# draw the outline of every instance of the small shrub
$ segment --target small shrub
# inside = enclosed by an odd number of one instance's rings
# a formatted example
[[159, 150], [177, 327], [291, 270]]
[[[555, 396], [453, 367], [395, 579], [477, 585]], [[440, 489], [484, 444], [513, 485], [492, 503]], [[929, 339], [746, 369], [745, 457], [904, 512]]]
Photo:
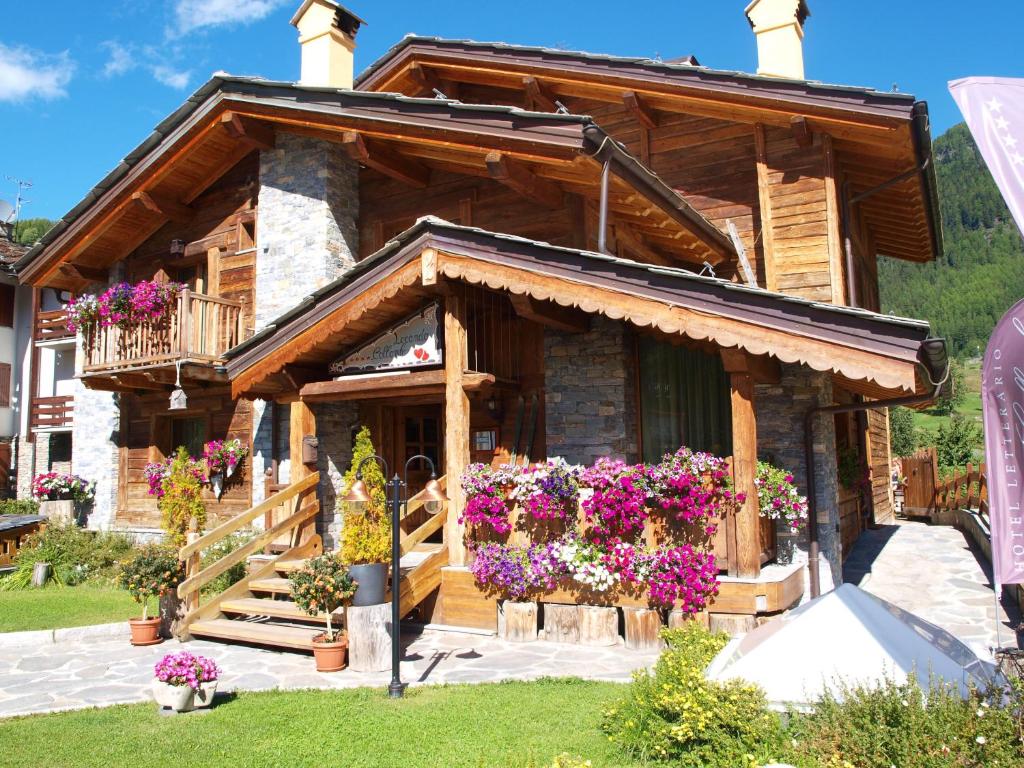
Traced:
[[52, 525], [26, 538], [15, 560], [15, 571], [0, 582], [0, 586], [6, 589], [22, 589], [30, 586], [33, 568], [37, 562], [46, 562], [51, 564], [51, 577], [58, 585], [76, 585], [88, 580], [108, 580], [117, 576], [119, 562], [132, 552], [134, 547], [130, 539], [118, 533], [97, 533], [84, 530], [73, 525], [63, 526]]
[[661, 655], [652, 674], [646, 671], [637, 672], [627, 697], [604, 711], [603, 729], [611, 740], [634, 759], [672, 761], [674, 765], [707, 768], [730, 768], [767, 763], [778, 754], [781, 735], [781, 719], [768, 709], [763, 692], [755, 686], [738, 681], [721, 683], [705, 679], [704, 669], [729, 640], [724, 633], [713, 634], [696, 622], [690, 622], [684, 628], [662, 631], [668, 647]]
[[7, 515], [36, 515], [39, 511], [39, 504], [37, 501], [25, 499], [5, 499], [0, 501], [0, 516]]
[[991, 695], [974, 692], [964, 700], [957, 689], [933, 684], [926, 696], [914, 679], [901, 684], [889, 680], [873, 686], [841, 686], [838, 697], [828, 694], [816, 703], [814, 713], [803, 715], [791, 714], [787, 737], [785, 759], [803, 768], [813, 768], [837, 765], [853, 765], [859, 768], [931, 768], [935, 766], [970, 766], [987, 768], [1024, 765], [1024, 752], [1014, 715], [1024, 703], [1018, 690], [1015, 699], [1001, 705], [1002, 693]]
[[334, 642], [338, 633], [332, 628], [332, 612], [355, 593], [357, 585], [340, 559], [332, 554], [324, 554], [308, 561], [305, 567], [292, 573], [289, 577], [291, 584], [291, 595], [297, 606], [311, 616], [317, 616], [321, 611], [326, 614], [326, 625], [325, 642]]
[[151, 597], [161, 597], [177, 587], [184, 578], [184, 564], [178, 560], [176, 551], [166, 545], [150, 544], [139, 549], [136, 555], [122, 564], [119, 579], [120, 586], [129, 592], [133, 599], [143, 607], [143, 620], [148, 617], [149, 601]]
[[344, 477], [343, 497], [357, 480], [357, 469], [369, 492], [370, 502], [364, 505], [366, 509], [355, 509], [355, 505], [339, 502], [343, 515], [343, 527], [341, 533], [340, 556], [343, 561], [351, 565], [383, 563], [391, 559], [391, 519], [387, 508], [384, 477], [377, 460], [362, 461], [374, 455], [374, 447], [372, 443], [370, 430], [363, 426], [357, 435], [353, 451], [352, 465]]
[[186, 536], [194, 520], [198, 531], [202, 531], [206, 521], [206, 509], [202, 497], [202, 489], [205, 478], [204, 468], [201, 462], [191, 458], [184, 447], [179, 448], [162, 483], [163, 495], [159, 498], [158, 505], [162, 515], [162, 524], [170, 542], [177, 547], [183, 546], [187, 540]]

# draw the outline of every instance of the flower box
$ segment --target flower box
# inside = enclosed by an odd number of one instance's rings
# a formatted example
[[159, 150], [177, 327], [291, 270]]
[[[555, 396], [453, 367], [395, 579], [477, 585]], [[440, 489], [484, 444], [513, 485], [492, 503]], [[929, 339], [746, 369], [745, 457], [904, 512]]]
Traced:
[[39, 514], [47, 519], [49, 523], [62, 526], [76, 524], [79, 520], [79, 508], [75, 501], [70, 499], [65, 499], [61, 500], [43, 500], [39, 502]]

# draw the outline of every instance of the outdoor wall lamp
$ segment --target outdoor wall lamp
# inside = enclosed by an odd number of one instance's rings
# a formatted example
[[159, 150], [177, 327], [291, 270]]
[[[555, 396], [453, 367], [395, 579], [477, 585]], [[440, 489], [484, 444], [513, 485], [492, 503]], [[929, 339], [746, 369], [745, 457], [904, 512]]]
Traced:
[[170, 243], [169, 254], [172, 258], [180, 258], [184, 257], [186, 244], [183, 239], [172, 239]]
[[[448, 499], [436, 478], [436, 469], [433, 460], [423, 454], [410, 457], [406, 462], [402, 480], [397, 473], [385, 484], [390, 496], [392, 532], [391, 581], [392, 622], [391, 627], [392, 678], [387, 690], [390, 698], [401, 698], [404, 693], [404, 685], [400, 678], [400, 535], [401, 507], [409, 501], [403, 497], [403, 489], [407, 489], [408, 468], [414, 461], [421, 460], [428, 462], [431, 471], [430, 479], [419, 496], [426, 503], [442, 503]], [[369, 490], [362, 478], [361, 468], [367, 461], [376, 460], [383, 466], [385, 476], [389, 473], [388, 464], [383, 457], [375, 454], [366, 457], [357, 465], [355, 482], [342, 500], [347, 503], [366, 504], [371, 498]]]

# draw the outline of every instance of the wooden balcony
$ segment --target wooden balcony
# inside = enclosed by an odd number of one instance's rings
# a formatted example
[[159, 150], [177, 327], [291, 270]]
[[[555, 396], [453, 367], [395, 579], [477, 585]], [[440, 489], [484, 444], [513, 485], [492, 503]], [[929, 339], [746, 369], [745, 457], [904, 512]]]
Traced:
[[86, 380], [98, 376], [170, 367], [180, 362], [193, 368], [210, 368], [222, 360], [222, 354], [241, 341], [241, 303], [192, 292], [186, 289], [178, 295], [176, 308], [166, 316], [158, 320], [141, 323], [124, 330], [116, 327], [94, 328], [86, 337], [82, 375]]
[[36, 342], [68, 341], [74, 341], [76, 334], [68, 330], [66, 316], [64, 310], [38, 311], [35, 321], [35, 331], [34, 338]]
[[55, 396], [53, 397], [37, 397], [32, 399], [30, 424], [33, 431], [40, 430], [50, 430], [67, 429], [72, 426], [73, 406], [73, 396]]

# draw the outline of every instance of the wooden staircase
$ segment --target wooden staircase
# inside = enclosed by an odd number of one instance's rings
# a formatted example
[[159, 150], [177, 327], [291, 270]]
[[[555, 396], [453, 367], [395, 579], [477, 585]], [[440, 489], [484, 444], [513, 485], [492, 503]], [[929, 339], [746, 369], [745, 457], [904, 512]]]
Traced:
[[[300, 610], [290, 598], [289, 573], [303, 567], [308, 559], [323, 554], [322, 538], [311, 532], [311, 523], [320, 507], [314, 496], [319, 475], [314, 474], [284, 489], [265, 501], [202, 536], [192, 535], [189, 543], [179, 551], [179, 557], [186, 562], [186, 579], [177, 590], [188, 609], [177, 630], [179, 638], [191, 636], [223, 641], [248, 643], [303, 651], [312, 649], [312, 639], [323, 631], [325, 615], [311, 616]], [[428, 512], [416, 496], [408, 502], [400, 531], [402, 542], [400, 606], [404, 617], [440, 586], [442, 568], [448, 563], [447, 548], [443, 543], [426, 542], [426, 538], [443, 529], [447, 511], [446, 503], [438, 512]], [[200, 588], [235, 563], [242, 561], [287, 534], [289, 538], [288, 549], [253, 570], [243, 579], [200, 606], [198, 600]], [[272, 512], [268, 519], [284, 518], [254, 540], [200, 571], [198, 564], [201, 551], [258, 518]], [[334, 615], [343, 624], [345, 611], [339, 608]], [[419, 524], [411, 533], [406, 529]]]

